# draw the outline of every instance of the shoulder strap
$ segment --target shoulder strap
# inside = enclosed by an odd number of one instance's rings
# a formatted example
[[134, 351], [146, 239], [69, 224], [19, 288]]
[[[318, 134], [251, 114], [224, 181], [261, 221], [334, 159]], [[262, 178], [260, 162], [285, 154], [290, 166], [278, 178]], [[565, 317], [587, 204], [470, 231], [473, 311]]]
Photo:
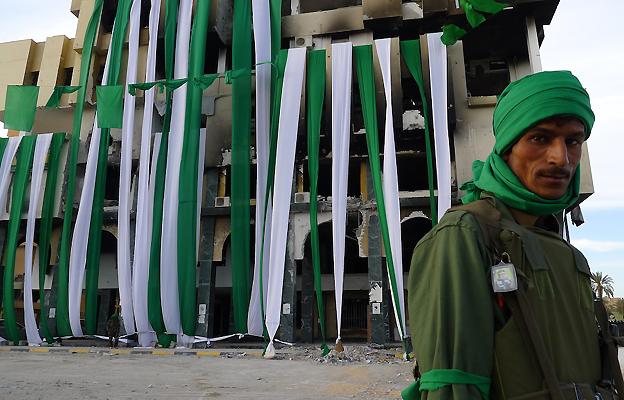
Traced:
[[491, 254], [496, 256], [500, 255], [499, 249], [503, 248], [500, 242], [501, 221], [501, 214], [494, 204], [494, 200], [487, 198], [459, 206], [453, 207], [446, 212], [460, 211], [464, 211], [469, 213], [475, 217], [481, 229], [485, 244]]

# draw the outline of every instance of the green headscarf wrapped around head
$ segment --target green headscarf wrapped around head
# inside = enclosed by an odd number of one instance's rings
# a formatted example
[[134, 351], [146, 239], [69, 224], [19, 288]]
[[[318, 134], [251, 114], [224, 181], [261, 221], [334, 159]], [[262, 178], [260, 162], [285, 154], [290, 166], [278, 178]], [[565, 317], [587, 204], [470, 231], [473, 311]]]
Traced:
[[538, 216], [551, 214], [562, 210], [572, 205], [578, 200], [580, 188], [580, 167], [578, 167], [565, 195], [558, 199], [551, 200], [543, 198], [528, 190], [514, 174], [502, 157], [523, 135], [529, 129], [544, 119], [556, 116], [572, 116], [578, 118], [585, 126], [586, 139], [590, 134], [594, 123], [595, 117], [591, 108], [589, 96], [577, 78], [570, 71], [547, 71], [530, 75], [511, 83], [499, 96], [494, 112], [493, 121], [493, 128], [496, 141], [493, 149], [485, 162], [478, 160], [473, 162], [473, 180], [467, 182], [460, 188], [468, 193], [461, 200], [468, 203], [479, 199], [482, 191], [492, 192], [508, 206]]

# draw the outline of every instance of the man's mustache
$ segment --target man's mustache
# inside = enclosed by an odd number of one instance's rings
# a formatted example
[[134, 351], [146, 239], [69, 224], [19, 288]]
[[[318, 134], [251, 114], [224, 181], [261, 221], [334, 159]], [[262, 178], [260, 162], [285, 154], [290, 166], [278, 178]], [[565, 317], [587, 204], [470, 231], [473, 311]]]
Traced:
[[555, 178], [564, 178], [569, 179], [571, 176], [571, 169], [567, 168], [557, 167], [553, 167], [546, 169], [538, 171], [538, 175], [546, 177]]

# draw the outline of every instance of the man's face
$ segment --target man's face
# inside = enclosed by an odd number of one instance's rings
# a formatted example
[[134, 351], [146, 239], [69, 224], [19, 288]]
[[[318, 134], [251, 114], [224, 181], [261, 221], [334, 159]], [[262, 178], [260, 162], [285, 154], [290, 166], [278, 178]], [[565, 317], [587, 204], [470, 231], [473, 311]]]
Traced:
[[546, 199], [558, 199], [564, 195], [581, 159], [585, 130], [584, 126], [578, 119], [571, 117], [553, 117], [542, 121], [528, 130], [510, 150], [502, 156], [517, 177], [528, 190]]

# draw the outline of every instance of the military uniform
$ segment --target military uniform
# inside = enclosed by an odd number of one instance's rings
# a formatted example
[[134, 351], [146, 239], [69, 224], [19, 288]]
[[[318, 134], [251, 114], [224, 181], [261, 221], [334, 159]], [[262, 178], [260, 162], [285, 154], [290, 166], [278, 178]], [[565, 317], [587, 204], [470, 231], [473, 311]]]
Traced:
[[[511, 399], [530, 394], [526, 399], [549, 398], [534, 348], [506, 303], [504, 296], [493, 293], [489, 267], [499, 262], [501, 252], [507, 253], [517, 272], [518, 281], [526, 286], [526, 294], [558, 380], [569, 387], [572, 398], [590, 398], [589, 388], [601, 379], [600, 353], [588, 264], [582, 254], [559, 235], [555, 217], [543, 217], [532, 227], [518, 225], [505, 205], [487, 193], [483, 193], [480, 200], [470, 204], [473, 208], [500, 216], [500, 248], [494, 250], [484, 234], [482, 221], [467, 209], [448, 212], [436, 227], [419, 242], [413, 253], [408, 284], [410, 325], [414, 350], [421, 373], [433, 370], [457, 370], [478, 376], [491, 377], [490, 395], [492, 399]], [[475, 385], [455, 384], [422, 394], [431, 399], [481, 399], [481, 394]]]

